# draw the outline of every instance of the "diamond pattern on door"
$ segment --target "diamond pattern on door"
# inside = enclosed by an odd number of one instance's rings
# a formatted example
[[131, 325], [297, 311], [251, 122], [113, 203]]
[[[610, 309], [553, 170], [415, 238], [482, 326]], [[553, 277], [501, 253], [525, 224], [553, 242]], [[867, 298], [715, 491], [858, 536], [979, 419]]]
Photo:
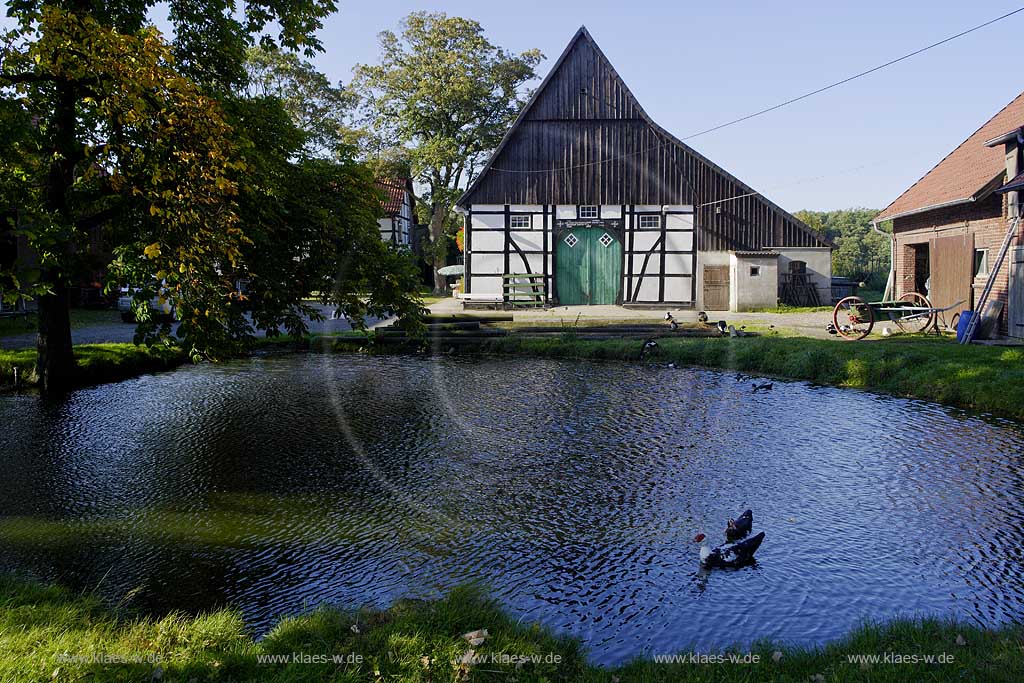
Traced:
[[603, 247], [608, 247], [615, 241], [608, 233], [604, 233], [599, 240]]
[[579, 241], [575, 234], [570, 233], [564, 240], [564, 241], [570, 248], [575, 246]]

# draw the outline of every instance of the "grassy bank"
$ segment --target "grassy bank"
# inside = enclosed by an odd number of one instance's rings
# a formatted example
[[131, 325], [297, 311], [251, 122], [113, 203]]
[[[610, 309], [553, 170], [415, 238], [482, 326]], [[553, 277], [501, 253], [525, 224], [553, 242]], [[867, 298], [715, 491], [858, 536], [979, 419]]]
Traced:
[[[323, 608], [303, 616], [283, 619], [259, 642], [247, 633], [238, 613], [227, 609], [196, 617], [177, 615], [154, 619], [111, 612], [92, 597], [76, 595], [62, 589], [4, 577], [0, 581], [0, 680], [35, 681], [328, 681], [600, 681], [604, 682], [709, 681], [886, 681], [909, 680], [952, 681], [975, 680], [1024, 681], [1024, 629], [1015, 626], [993, 631], [938, 621], [902, 621], [879, 627], [863, 627], [839, 642], [814, 650], [778, 647], [765, 643], [731, 653], [748, 657], [746, 663], [657, 663], [648, 659], [613, 669], [589, 665], [578, 642], [557, 636], [539, 626], [518, 622], [475, 589], [457, 589], [440, 602], [402, 601], [387, 610], [350, 612]], [[943, 656], [943, 664], [858, 663], [851, 656], [884, 656], [887, 652], [907, 656]], [[488, 630], [483, 641], [471, 645], [464, 636], [480, 629]], [[478, 658], [476, 662], [465, 660], [470, 649]]]
[[[187, 355], [182, 349], [139, 346], [125, 343], [75, 345], [74, 350], [77, 363], [76, 384], [85, 385], [124, 379], [146, 373], [174, 368], [187, 360]], [[31, 349], [0, 350], [0, 387], [9, 388], [13, 387], [15, 367], [19, 369], [20, 386], [34, 386], [36, 382], [34, 371], [37, 350]]]
[[[663, 338], [649, 360], [657, 362], [726, 369], [863, 389], [936, 401], [1024, 420], [1024, 349], [973, 345], [961, 346], [948, 339], [920, 337], [903, 337], [875, 341], [843, 342], [802, 337], [762, 336], [741, 338]], [[547, 339], [524, 339], [512, 336], [487, 341], [480, 349], [493, 353], [548, 357], [637, 360], [641, 342], [634, 340], [593, 341], [573, 339], [571, 335]]]

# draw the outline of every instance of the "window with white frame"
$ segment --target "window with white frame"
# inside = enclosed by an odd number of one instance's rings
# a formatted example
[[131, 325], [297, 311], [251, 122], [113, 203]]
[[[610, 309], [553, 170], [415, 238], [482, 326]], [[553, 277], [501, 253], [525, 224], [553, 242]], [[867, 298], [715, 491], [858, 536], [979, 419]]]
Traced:
[[523, 229], [529, 229], [532, 225], [532, 215], [512, 215], [510, 218], [510, 228], [514, 229], [518, 228]]
[[597, 205], [583, 205], [579, 207], [579, 219], [597, 219], [599, 214]]
[[974, 277], [987, 276], [988, 274], [988, 249], [975, 249], [974, 258]]
[[639, 229], [656, 229], [661, 227], [660, 215], [639, 215]]

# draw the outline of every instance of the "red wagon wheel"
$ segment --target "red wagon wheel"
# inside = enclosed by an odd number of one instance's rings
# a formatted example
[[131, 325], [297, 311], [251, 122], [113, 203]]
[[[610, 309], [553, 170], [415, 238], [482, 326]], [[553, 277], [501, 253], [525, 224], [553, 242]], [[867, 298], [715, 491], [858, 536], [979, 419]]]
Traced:
[[840, 300], [836, 305], [833, 312], [833, 323], [838, 334], [846, 340], [860, 340], [867, 336], [872, 330], [874, 323], [874, 314], [870, 305], [861, 298], [856, 296], [850, 296]]
[[[898, 317], [893, 321], [905, 332], [925, 333], [935, 324], [937, 315], [933, 312], [926, 314], [914, 314], [914, 317], [909, 320], [905, 320]], [[909, 292], [899, 297], [898, 301], [905, 302], [909, 302], [916, 307], [933, 308], [929, 300], [922, 294], [915, 292]]]

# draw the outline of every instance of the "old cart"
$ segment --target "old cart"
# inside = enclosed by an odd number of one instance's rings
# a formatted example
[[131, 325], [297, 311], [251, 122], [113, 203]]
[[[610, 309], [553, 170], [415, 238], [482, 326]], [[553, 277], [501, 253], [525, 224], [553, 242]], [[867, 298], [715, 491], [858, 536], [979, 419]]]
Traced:
[[963, 302], [958, 302], [946, 308], [935, 308], [923, 294], [910, 292], [893, 301], [867, 302], [859, 296], [849, 296], [842, 299], [834, 307], [832, 321], [838, 335], [849, 340], [861, 340], [869, 334], [877, 321], [890, 321], [905, 332], [926, 332], [934, 326], [940, 314], [959, 307]]

